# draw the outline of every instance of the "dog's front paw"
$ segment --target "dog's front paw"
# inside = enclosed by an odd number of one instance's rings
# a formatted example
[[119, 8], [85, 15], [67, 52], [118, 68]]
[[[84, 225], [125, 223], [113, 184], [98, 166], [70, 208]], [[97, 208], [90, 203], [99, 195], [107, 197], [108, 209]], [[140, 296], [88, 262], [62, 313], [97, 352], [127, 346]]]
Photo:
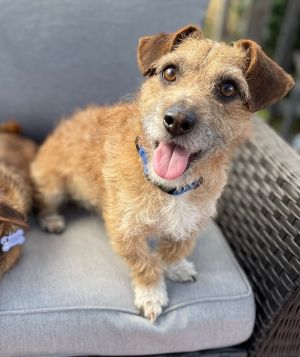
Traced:
[[58, 234], [63, 232], [65, 229], [65, 221], [63, 216], [58, 214], [51, 214], [47, 215], [42, 215], [39, 217], [39, 221], [41, 228], [47, 231], [47, 232], [54, 233]]
[[190, 262], [185, 259], [183, 259], [183, 260], [175, 264], [169, 265], [165, 270], [165, 274], [168, 279], [177, 282], [192, 282], [196, 281], [197, 277], [197, 273], [192, 262]]
[[142, 315], [147, 318], [152, 322], [155, 322], [157, 318], [161, 313], [163, 308], [168, 304], [168, 298], [165, 283], [163, 280], [158, 284], [151, 287], [147, 287], [135, 286], [135, 304], [139, 310]]

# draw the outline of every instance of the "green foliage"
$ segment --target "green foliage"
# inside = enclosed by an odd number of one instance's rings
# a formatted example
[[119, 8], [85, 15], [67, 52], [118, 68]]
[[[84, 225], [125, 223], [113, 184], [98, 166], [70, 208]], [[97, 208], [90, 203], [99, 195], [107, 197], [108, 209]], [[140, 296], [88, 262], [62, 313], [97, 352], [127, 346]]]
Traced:
[[274, 53], [278, 37], [280, 32], [280, 28], [283, 20], [286, 7], [287, 3], [287, 0], [273, 0], [272, 2], [272, 6], [267, 35], [264, 46], [266, 52], [272, 56]]

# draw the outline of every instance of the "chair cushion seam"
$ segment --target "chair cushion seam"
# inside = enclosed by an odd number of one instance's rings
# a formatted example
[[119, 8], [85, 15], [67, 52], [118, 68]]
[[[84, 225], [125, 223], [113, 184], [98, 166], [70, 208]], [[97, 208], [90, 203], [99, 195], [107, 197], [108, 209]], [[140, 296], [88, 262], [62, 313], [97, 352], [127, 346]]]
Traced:
[[[77, 311], [110, 311], [128, 313], [137, 315], [137, 311], [135, 310], [126, 309], [110, 307], [92, 306], [68, 306], [64, 307], [38, 308], [23, 309], [9, 310], [0, 310], [0, 316], [16, 315], [20, 314], [24, 315], [29, 314], [47, 313], [56, 312], [54, 313]], [[165, 314], [172, 311], [192, 305], [207, 303], [230, 302], [236, 300], [244, 300], [248, 299], [252, 294], [250, 290], [248, 294], [240, 295], [233, 296], [229, 298], [226, 297], [222, 298], [219, 297], [215, 299], [214, 298], [198, 299], [182, 302], [169, 307], [163, 313]]]

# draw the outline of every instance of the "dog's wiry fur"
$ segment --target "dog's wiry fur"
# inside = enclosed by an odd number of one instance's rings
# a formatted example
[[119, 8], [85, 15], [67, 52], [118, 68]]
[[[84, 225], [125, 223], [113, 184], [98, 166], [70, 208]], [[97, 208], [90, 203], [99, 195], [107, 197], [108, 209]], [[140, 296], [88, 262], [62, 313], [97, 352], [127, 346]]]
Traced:
[[[110, 107], [90, 107], [74, 115], [71, 119], [62, 122], [41, 148], [31, 170], [35, 185], [36, 199], [40, 212], [40, 221], [43, 227], [52, 232], [61, 232], [64, 228], [64, 221], [58, 210], [63, 201], [69, 197], [89, 207], [102, 212], [114, 250], [125, 258], [131, 269], [137, 306], [146, 317], [154, 321], [168, 302], [164, 276], [176, 281], [191, 281], [195, 279], [196, 273], [191, 263], [184, 260], [193, 250], [195, 238], [215, 213], [216, 202], [226, 182], [228, 163], [236, 146], [248, 135], [251, 113], [281, 99], [293, 85], [293, 79], [266, 56], [255, 42], [244, 40], [238, 41], [232, 46], [204, 39], [199, 29], [192, 25], [173, 33], [145, 37], [140, 40], [138, 50], [138, 62], [142, 73], [147, 77], [133, 103], [123, 103]], [[201, 157], [193, 162], [180, 177], [170, 180], [164, 179], [157, 175], [153, 168], [153, 152], [158, 142], [174, 142], [192, 153], [201, 152]], [[197, 124], [191, 133], [173, 138], [164, 128], [163, 119], [166, 110], [175, 103], [180, 103], [187, 108], [193, 108], [197, 116]], [[225, 79], [234, 80], [240, 93], [232, 101], [221, 100], [218, 90], [219, 84]], [[178, 197], [162, 192], [158, 185], [168, 188], [181, 187], [194, 181], [203, 177], [203, 185]], [[140, 138], [149, 160], [148, 166], [150, 182], [145, 179], [142, 164], [135, 147], [136, 136]], [[166, 84], [159, 74], [168, 64], [176, 65], [178, 76], [175, 82]], [[157, 250], [150, 250], [147, 238], [154, 235], [160, 241]]]
[[[27, 214], [31, 207], [32, 199], [32, 193], [29, 170], [29, 165], [36, 153], [36, 145], [30, 140], [17, 135], [21, 129], [12, 122], [8, 122], [0, 125], [0, 237], [4, 236], [14, 231], [18, 228], [27, 228], [26, 222]], [[21, 246], [16, 246], [3, 253], [0, 246], [0, 277], [16, 263], [20, 256], [21, 250]]]

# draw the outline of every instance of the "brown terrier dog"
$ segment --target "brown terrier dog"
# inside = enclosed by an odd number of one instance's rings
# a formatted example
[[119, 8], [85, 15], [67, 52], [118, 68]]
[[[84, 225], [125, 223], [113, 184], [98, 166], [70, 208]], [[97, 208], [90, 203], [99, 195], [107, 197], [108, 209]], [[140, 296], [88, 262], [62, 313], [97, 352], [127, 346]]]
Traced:
[[14, 265], [20, 257], [21, 251], [21, 245], [24, 240], [23, 234], [20, 229], [27, 229], [26, 216], [31, 206], [32, 198], [32, 191], [29, 172], [29, 165], [36, 153], [36, 146], [31, 140], [23, 138], [17, 135], [21, 128], [13, 122], [8, 122], [0, 125], [0, 277]]
[[[164, 276], [174, 281], [193, 281], [197, 275], [193, 265], [185, 259], [190, 254], [200, 230], [204, 228], [215, 212], [216, 202], [226, 182], [228, 165], [234, 149], [247, 135], [251, 114], [280, 100], [294, 85], [293, 79], [268, 57], [257, 44], [249, 40], [239, 40], [231, 46], [203, 38], [200, 29], [195, 26], [189, 26], [173, 33], [140, 38], [137, 55], [140, 69], [146, 80], [134, 101], [109, 107], [91, 107], [75, 114], [73, 118], [62, 123], [42, 146], [32, 167], [32, 175], [35, 185], [36, 197], [40, 212], [40, 222], [42, 227], [51, 232], [61, 232], [65, 226], [63, 217], [58, 214], [58, 208], [67, 197], [82, 203], [87, 207], [102, 211], [113, 248], [128, 262], [132, 273], [136, 307], [153, 322], [168, 302]], [[148, 237], [158, 237], [159, 244], [155, 252], [149, 248]]]

